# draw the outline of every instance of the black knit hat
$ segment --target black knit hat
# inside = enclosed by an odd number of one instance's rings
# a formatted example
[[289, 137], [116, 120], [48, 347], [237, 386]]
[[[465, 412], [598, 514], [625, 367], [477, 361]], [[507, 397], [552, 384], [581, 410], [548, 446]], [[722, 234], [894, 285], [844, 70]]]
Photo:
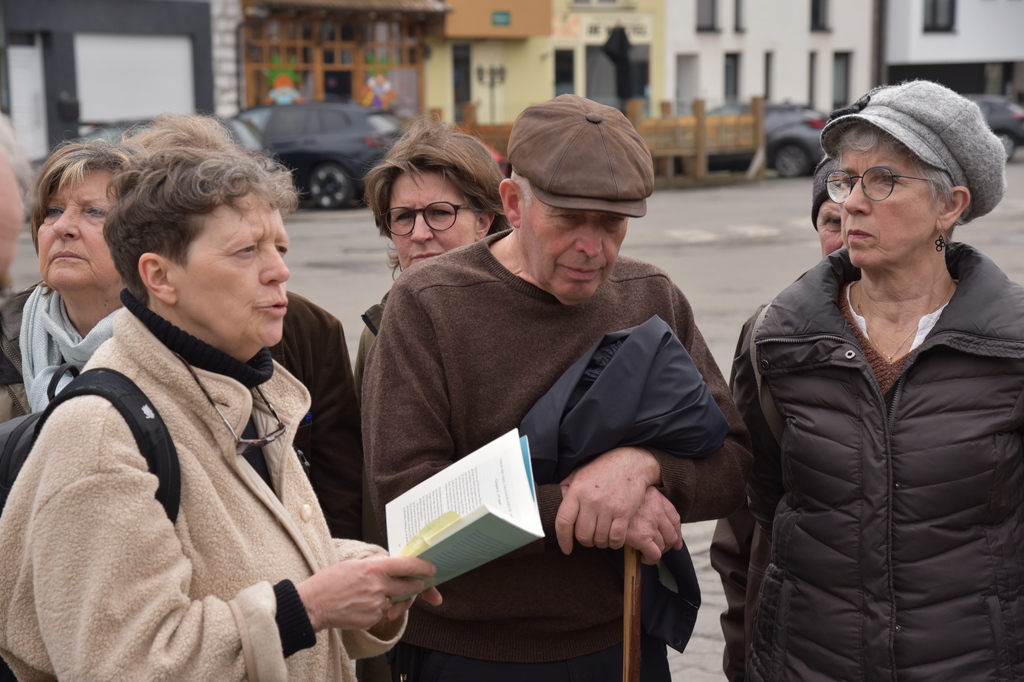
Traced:
[[812, 206], [811, 215], [812, 225], [816, 231], [818, 230], [817, 223], [817, 217], [821, 206], [825, 201], [829, 199], [825, 185], [825, 178], [831, 171], [836, 170], [838, 166], [834, 159], [824, 156], [818, 164], [814, 172], [812, 190]]

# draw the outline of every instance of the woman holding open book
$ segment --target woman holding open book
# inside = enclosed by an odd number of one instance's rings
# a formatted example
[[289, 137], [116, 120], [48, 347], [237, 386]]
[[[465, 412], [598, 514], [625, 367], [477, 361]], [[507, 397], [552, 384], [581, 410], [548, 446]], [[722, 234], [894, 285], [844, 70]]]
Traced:
[[[393, 604], [392, 598], [421, 592], [434, 567], [419, 559], [387, 556], [378, 546], [333, 538], [291, 442], [309, 407], [309, 392], [272, 359], [269, 348], [281, 339], [286, 296], [288, 238], [282, 219], [297, 203], [289, 174], [278, 166], [219, 145], [170, 147], [136, 155], [112, 176], [111, 190], [116, 199], [106, 218], [103, 233], [125, 288], [119, 296], [124, 308], [113, 314], [112, 337], [95, 352], [85, 369], [104, 367], [124, 374], [145, 394], [144, 416], [163, 419], [181, 470], [176, 512], [157, 501], [158, 486], [127, 423], [113, 404], [98, 396], [78, 396], [62, 404], [45, 424], [0, 517], [0, 544], [8, 550], [0, 558], [0, 653], [20, 679], [313, 680], [355, 682], [351, 659], [380, 654], [399, 639], [412, 598]], [[197, 132], [225, 135], [213, 119], [197, 119]], [[440, 604], [440, 594], [428, 589], [423, 598]]]

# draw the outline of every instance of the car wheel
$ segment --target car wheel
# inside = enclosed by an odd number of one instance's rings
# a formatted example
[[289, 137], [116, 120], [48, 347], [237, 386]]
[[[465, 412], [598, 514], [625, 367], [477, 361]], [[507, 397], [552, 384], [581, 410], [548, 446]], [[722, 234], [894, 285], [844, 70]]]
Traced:
[[355, 189], [353, 181], [345, 172], [341, 165], [334, 163], [325, 163], [316, 167], [310, 175], [309, 186], [309, 196], [314, 206], [318, 208], [329, 209], [337, 209], [347, 205], [352, 201]]
[[1013, 136], [1006, 132], [998, 132], [997, 136], [1005, 149], [1008, 160], [1012, 158], [1015, 152], [1017, 144]]
[[781, 177], [788, 178], [796, 177], [808, 174], [812, 169], [811, 164], [812, 162], [805, 150], [799, 146], [794, 144], [785, 144], [777, 151], [774, 164], [774, 168]]

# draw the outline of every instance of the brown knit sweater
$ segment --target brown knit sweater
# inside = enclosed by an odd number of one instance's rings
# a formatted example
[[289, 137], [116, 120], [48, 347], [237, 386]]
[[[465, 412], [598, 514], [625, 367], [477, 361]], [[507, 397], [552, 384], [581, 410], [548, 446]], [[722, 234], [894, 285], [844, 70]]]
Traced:
[[880, 385], [883, 395], [887, 394], [894, 384], [901, 372], [906, 360], [911, 356], [910, 352], [891, 363], [887, 361], [883, 355], [877, 351], [874, 345], [870, 340], [860, 329], [853, 315], [845, 289], [840, 292], [839, 306], [841, 314], [854, 334]]
[[[689, 303], [663, 272], [647, 264], [620, 256], [611, 277], [589, 301], [570, 307], [508, 271], [491, 254], [488, 247], [501, 234], [409, 269], [393, 287], [378, 336], [368, 358], [363, 388], [363, 428], [367, 470], [377, 518], [384, 519], [384, 504], [438, 470], [515, 427], [555, 380], [605, 333], [635, 326], [658, 314], [677, 332], [732, 427], [725, 446], [705, 460], [677, 459], [659, 454], [664, 491], [686, 521], [719, 518], [737, 508], [744, 498], [744, 483], [751, 464], [748, 436], [720, 372], [695, 324]], [[556, 545], [554, 520], [562, 496], [557, 484], [538, 487], [538, 498], [546, 538], [440, 586], [445, 604], [436, 608], [417, 602], [411, 614], [405, 641], [450, 653], [487, 660], [529, 662], [558, 660], [594, 652], [622, 641], [622, 580], [600, 550], [578, 546], [566, 557]]]

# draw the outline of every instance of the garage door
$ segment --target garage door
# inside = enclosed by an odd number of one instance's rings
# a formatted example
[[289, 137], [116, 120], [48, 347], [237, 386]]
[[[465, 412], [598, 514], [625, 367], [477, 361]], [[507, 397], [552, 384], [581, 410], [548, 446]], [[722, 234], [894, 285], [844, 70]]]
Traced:
[[80, 106], [80, 120], [84, 123], [150, 118], [162, 112], [191, 113], [195, 107], [192, 46], [189, 36], [153, 36], [79, 33], [74, 36], [77, 89]]

